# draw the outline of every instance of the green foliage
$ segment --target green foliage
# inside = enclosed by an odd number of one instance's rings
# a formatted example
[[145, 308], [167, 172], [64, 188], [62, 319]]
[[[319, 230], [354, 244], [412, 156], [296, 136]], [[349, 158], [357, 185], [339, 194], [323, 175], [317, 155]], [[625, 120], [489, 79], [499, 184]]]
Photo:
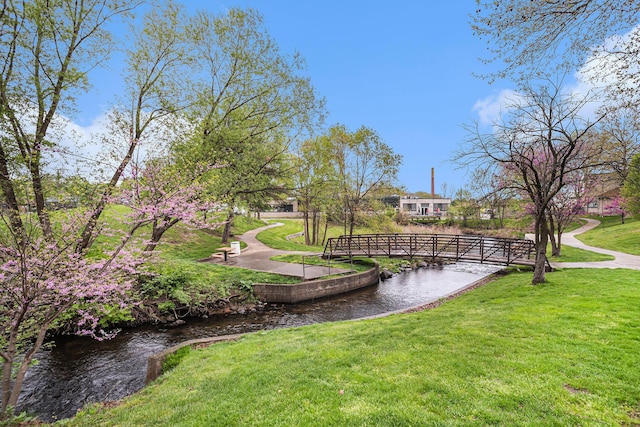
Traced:
[[248, 294], [253, 294], [253, 284], [255, 283], [249, 280], [239, 280], [235, 283], [235, 287], [239, 290]]
[[172, 296], [176, 290], [182, 290], [189, 282], [190, 278], [189, 274], [183, 271], [170, 271], [172, 272], [152, 277], [144, 281], [141, 286], [141, 289], [143, 296], [151, 297], [166, 296]]
[[621, 193], [625, 200], [625, 207], [628, 212], [633, 215], [640, 215], [640, 154], [636, 154], [630, 162], [628, 173]]
[[371, 210], [368, 212], [358, 216], [357, 221], [359, 227], [363, 227], [369, 229], [374, 233], [396, 233], [401, 232], [401, 228], [394, 221], [395, 210], [385, 210], [381, 203], [374, 203]]
[[163, 301], [158, 303], [158, 311], [163, 314], [170, 314], [176, 307], [175, 303], [172, 301]]
[[30, 415], [26, 412], [22, 412], [18, 414], [15, 413], [15, 408], [9, 406], [0, 418], [0, 427], [8, 427], [25, 426], [33, 424], [35, 425], [39, 423], [37, 421], [37, 416]]
[[187, 345], [180, 348], [176, 351], [172, 353], [167, 356], [162, 364], [162, 368], [161, 370], [162, 374], [163, 374], [173, 369], [180, 364], [180, 363], [185, 357], [191, 353], [191, 347]]
[[122, 308], [116, 304], [109, 304], [102, 307], [104, 310], [99, 322], [100, 326], [104, 328], [115, 325], [120, 325], [125, 324], [134, 320], [131, 312], [131, 308]]
[[123, 400], [118, 407], [99, 413], [81, 413], [67, 426], [164, 425], [249, 425], [253, 426], [292, 425], [456, 425], [465, 426], [508, 425], [529, 426], [554, 425], [631, 425], [639, 423], [640, 375], [636, 362], [640, 349], [638, 334], [640, 327], [640, 272], [625, 270], [576, 270], [549, 273], [546, 285], [530, 286], [530, 273], [511, 274], [428, 311], [353, 322], [338, 322], [250, 334], [236, 342], [219, 344], [188, 353], [172, 371], [140, 393]]

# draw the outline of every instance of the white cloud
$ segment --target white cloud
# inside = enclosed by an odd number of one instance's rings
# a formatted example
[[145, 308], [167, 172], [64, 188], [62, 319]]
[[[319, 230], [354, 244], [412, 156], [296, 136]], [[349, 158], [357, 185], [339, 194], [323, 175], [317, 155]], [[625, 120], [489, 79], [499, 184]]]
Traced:
[[[127, 125], [116, 124], [118, 113], [112, 110], [103, 113], [97, 117], [88, 126], [83, 126], [59, 115], [55, 120], [55, 124], [48, 135], [48, 139], [56, 145], [50, 149], [46, 168], [46, 172], [58, 172], [67, 175], [79, 174], [93, 181], [101, 181], [109, 179], [124, 157], [130, 145], [130, 132]], [[187, 123], [175, 119], [170, 123], [155, 122], [145, 130], [145, 135], [138, 143], [132, 162], [137, 163], [142, 163], [150, 157], [164, 154], [169, 142], [178, 139], [181, 134], [187, 134]], [[125, 119], [120, 123], [130, 121]]]
[[[602, 47], [594, 48], [593, 53], [574, 74], [572, 79], [562, 89], [563, 93], [574, 96], [578, 99], [588, 99], [579, 114], [586, 120], [595, 119], [597, 109], [605, 103], [604, 89], [608, 87], [624, 88], [628, 89], [627, 94], [636, 92], [639, 77], [629, 79], [630, 75], [640, 75], [640, 70], [637, 65], [629, 65], [628, 59], [637, 59], [640, 54], [640, 25], [624, 35], [615, 35], [608, 38]], [[472, 110], [477, 113], [480, 124], [485, 125], [490, 125], [496, 122], [500, 117], [514, 102], [518, 97], [518, 93], [509, 89], [503, 89], [496, 95], [492, 95], [477, 101]], [[631, 54], [621, 55], [610, 54], [614, 52], [631, 52]]]
[[513, 104], [514, 99], [518, 97], [517, 92], [509, 89], [503, 89], [496, 95], [492, 95], [477, 101], [476, 102], [471, 110], [478, 114], [479, 121], [481, 125], [491, 125], [498, 121], [502, 113], [508, 106]]

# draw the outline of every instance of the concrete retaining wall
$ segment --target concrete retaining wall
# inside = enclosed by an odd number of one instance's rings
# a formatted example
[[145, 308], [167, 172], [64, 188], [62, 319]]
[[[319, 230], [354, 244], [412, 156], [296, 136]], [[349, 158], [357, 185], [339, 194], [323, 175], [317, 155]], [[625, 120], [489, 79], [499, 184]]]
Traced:
[[313, 280], [291, 285], [273, 284], [253, 284], [254, 294], [262, 301], [273, 303], [294, 303], [326, 297], [343, 293], [379, 283], [379, 267], [377, 264], [374, 268], [362, 273], [352, 274], [330, 279]]

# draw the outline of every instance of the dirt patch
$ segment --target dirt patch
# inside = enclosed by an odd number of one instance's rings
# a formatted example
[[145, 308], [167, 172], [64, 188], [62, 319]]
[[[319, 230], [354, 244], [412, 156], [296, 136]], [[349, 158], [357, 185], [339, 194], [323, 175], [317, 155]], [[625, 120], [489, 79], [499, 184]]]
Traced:
[[568, 391], [573, 394], [587, 394], [590, 392], [589, 391], [585, 389], [581, 389], [573, 387], [567, 384], [564, 384], [564, 388]]

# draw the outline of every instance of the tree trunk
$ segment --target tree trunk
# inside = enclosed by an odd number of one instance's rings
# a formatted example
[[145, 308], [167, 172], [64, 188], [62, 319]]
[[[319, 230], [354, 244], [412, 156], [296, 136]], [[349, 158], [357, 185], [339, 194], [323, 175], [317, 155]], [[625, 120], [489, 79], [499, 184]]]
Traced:
[[311, 224], [310, 238], [309, 239], [311, 245], [313, 245], [317, 244], [317, 227], [318, 215], [317, 210], [313, 209], [312, 211]]
[[45, 204], [44, 189], [43, 191], [39, 160], [39, 151], [33, 158], [30, 168], [32, 182], [32, 186], [34, 193], [34, 197], [36, 206], [36, 210], [43, 234], [46, 240], [50, 242], [54, 240], [53, 232], [51, 226], [49, 215], [46, 209]]
[[325, 225], [322, 239], [321, 244], [324, 245], [325, 245], [326, 239], [327, 237], [329, 220], [328, 217], [325, 220]]
[[224, 227], [221, 243], [226, 244], [229, 242], [231, 232], [231, 228], [233, 223], [234, 213], [233, 209], [231, 209], [228, 214], [227, 220]]
[[542, 216], [536, 219], [535, 230], [536, 228], [536, 241], [535, 245], [536, 249], [536, 255], [534, 271], [532, 282], [533, 285], [544, 283], [546, 280], [545, 276], [547, 259], [546, 254], [546, 249], [548, 242], [549, 231], [545, 217]]
[[145, 246], [144, 252], [150, 253], [150, 252], [154, 251], [162, 237], [165, 232], [179, 222], [180, 220], [176, 218], [164, 218], [163, 220], [164, 226], [158, 226], [157, 222], [153, 223], [152, 235], [150, 240], [146, 247]]
[[548, 234], [551, 245], [552, 256], [560, 256], [560, 249], [556, 239], [555, 227], [555, 223], [551, 214], [548, 217]]
[[313, 228], [313, 233], [312, 244], [314, 245], [318, 245], [319, 238], [320, 224], [321, 213], [316, 209], [314, 209]]
[[132, 158], [138, 143], [138, 138], [134, 138], [130, 141], [127, 153], [114, 173], [95, 206], [91, 215], [91, 216], [85, 225], [79, 241], [76, 246], [76, 253], [81, 253], [86, 251], [91, 245], [93, 241], [92, 237], [98, 221], [121, 177]]
[[351, 237], [353, 234], [354, 229], [355, 225], [355, 214], [354, 212], [350, 212], [349, 215], [349, 236]]
[[[39, 331], [35, 341], [32, 346], [27, 352], [21, 362], [18, 370], [13, 381], [13, 387], [9, 387], [12, 391], [5, 396], [4, 384], [5, 380], [3, 375], [3, 386], [2, 407], [0, 411], [0, 414], [4, 415], [9, 407], [15, 407], [21, 392], [26, 373], [36, 352], [41, 348], [49, 326], [49, 321], [39, 325]], [[3, 367], [3, 374], [7, 366]]]
[[0, 187], [4, 196], [4, 201], [7, 205], [9, 213], [9, 222], [11, 227], [11, 231], [16, 237], [21, 246], [25, 239], [24, 227], [20, 213], [19, 206], [12, 181], [10, 175], [3, 147], [0, 144]]
[[558, 231], [557, 238], [557, 255], [553, 255], [559, 257], [561, 256], [562, 244], [561, 245], [562, 232]]
[[4, 419], [3, 417], [7, 409], [9, 403], [9, 399], [11, 392], [11, 386], [12, 368], [13, 364], [10, 359], [4, 359], [3, 365], [1, 393], [2, 399], [0, 407], [0, 420]]
[[310, 239], [309, 226], [309, 213], [308, 209], [304, 209], [303, 214], [303, 228], [305, 245], [309, 247], [311, 243]]

